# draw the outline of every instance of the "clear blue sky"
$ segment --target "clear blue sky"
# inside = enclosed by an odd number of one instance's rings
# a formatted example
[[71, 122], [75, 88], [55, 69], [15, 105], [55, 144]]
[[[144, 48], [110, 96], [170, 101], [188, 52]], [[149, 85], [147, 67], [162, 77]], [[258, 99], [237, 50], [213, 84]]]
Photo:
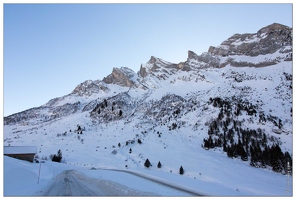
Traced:
[[210, 46], [217, 46], [235, 33], [255, 33], [261, 28], [276, 22], [292, 27], [292, 4], [4, 4], [3, 10], [4, 14], [3, 34], [4, 38], [4, 68], [3, 72], [4, 98], [4, 116], [42, 105], [51, 99], [68, 94], [80, 83], [86, 80], [100, 80], [112, 72], [112, 68], [124, 66], [131, 68], [136, 72], [139, 70], [141, 63], [146, 63], [152, 55], [174, 63], [186, 61], [188, 50], [191, 50], [198, 54], [206, 52]]

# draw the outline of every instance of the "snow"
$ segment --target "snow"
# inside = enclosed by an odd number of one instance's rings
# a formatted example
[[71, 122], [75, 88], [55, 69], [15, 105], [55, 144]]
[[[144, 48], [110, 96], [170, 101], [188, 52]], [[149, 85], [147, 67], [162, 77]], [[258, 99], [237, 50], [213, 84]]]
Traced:
[[[149, 193], [161, 196], [188, 196], [188, 193], [173, 189], [157, 183], [126, 173], [118, 171], [108, 170], [95, 170], [87, 169], [84, 167], [71, 166], [63, 164], [47, 161], [41, 164], [37, 163], [31, 163], [4, 156], [4, 196], [37, 196], [41, 194], [46, 188], [50, 186], [53, 182], [54, 177], [56, 176], [64, 170], [75, 170], [82, 173], [87, 176], [98, 179], [103, 180], [108, 180], [117, 183], [117, 187], [128, 188], [144, 193]], [[151, 176], [148, 178], [156, 179], [155, 177]], [[40, 176], [38, 179], [39, 172], [40, 168]]]
[[[184, 175], [178, 175], [175, 168], [172, 173], [165, 169], [151, 170], [144, 168], [141, 170], [124, 170], [131, 172], [180, 188], [203, 195], [218, 196], [291, 196], [292, 192], [292, 178], [288, 177], [265, 170], [261, 171], [237, 160], [233, 160], [232, 164], [228, 164], [230, 160], [226, 157], [222, 157], [218, 154], [207, 150], [204, 158], [207, 162], [199, 161], [199, 166], [192, 164], [192, 166], [197, 168], [200, 174], [185, 173]], [[53, 182], [53, 178], [59, 174], [64, 170], [74, 169], [90, 177], [102, 180], [109, 180], [124, 186], [135, 190], [157, 194], [157, 196], [191, 196], [186, 193], [170, 188], [155, 183], [123, 172], [117, 171], [95, 169], [89, 165], [82, 166], [70, 165], [48, 161], [41, 163], [32, 163], [4, 156], [4, 196], [33, 196], [38, 195]], [[213, 160], [215, 164], [208, 165], [209, 160], [206, 159], [209, 155]], [[38, 182], [39, 169], [41, 165], [40, 177]], [[184, 165], [185, 169], [191, 167]], [[228, 177], [233, 177], [234, 175], [235, 179]], [[242, 173], [241, 169], [245, 170]]]
[[[192, 95], [198, 103], [195, 112], [189, 112], [177, 120], [185, 122], [184, 126], [171, 132], [166, 125], [153, 126], [148, 122], [140, 119], [143, 113], [137, 112], [127, 120], [110, 121], [109, 123], [93, 124], [88, 112], [77, 112], [65, 117], [41, 124], [35, 123], [23, 125], [4, 125], [4, 145], [21, 146], [30, 146], [36, 144], [39, 158], [45, 158], [61, 149], [63, 156], [63, 163], [54, 163], [48, 160], [41, 164], [41, 171], [39, 184], [37, 184], [40, 164], [22, 161], [4, 156], [4, 196], [26, 196], [37, 195], [52, 183], [52, 179], [63, 171], [69, 169], [74, 169], [90, 177], [95, 178], [109, 180], [139, 191], [156, 193], [160, 196], [184, 196], [184, 193], [129, 174], [121, 171], [132, 172], [179, 188], [183, 188], [199, 194], [213, 196], [292, 196], [292, 177], [273, 172], [270, 168], [261, 169], [250, 166], [249, 161], [243, 161], [239, 159], [230, 159], [221, 149], [205, 150], [201, 147], [204, 138], [208, 136], [206, 122], [218, 115], [220, 109], [214, 108], [210, 105], [206, 106], [209, 98], [218, 96], [223, 97], [239, 96], [245, 92], [250, 92], [248, 101], [252, 102], [262, 101], [261, 109], [266, 113], [275, 115], [283, 119], [283, 129], [287, 133], [278, 135], [272, 131], [274, 127], [270, 122], [260, 126], [256, 123], [249, 123], [247, 128], [254, 128], [263, 127], [268, 134], [281, 138], [283, 150], [292, 152], [292, 124], [290, 113], [292, 102], [291, 94], [283, 94], [273, 89], [284, 83], [280, 78], [284, 72], [292, 74], [291, 62], [282, 62], [272, 66], [257, 68], [246, 67], [240, 68], [232, 67], [228, 65], [222, 68], [214, 68], [200, 69], [193, 72], [178, 71], [165, 80], [161, 80], [149, 75], [143, 79], [143, 84], [150, 86], [149, 91], [137, 88], [126, 88], [113, 84], [108, 85], [108, 91], [86, 98], [74, 95], [65, 96], [56, 105], [62, 105], [79, 101], [86, 104], [95, 99], [103, 100], [121, 92], [127, 92], [131, 98], [140, 98], [144, 102], [160, 100], [168, 91], [188, 99]], [[243, 56], [232, 56], [236, 61], [258, 63], [263, 60], [273, 60], [283, 55], [278, 52], [273, 54], [255, 57]], [[78, 124], [85, 128], [82, 135], [75, 133]], [[234, 82], [234, 77], [251, 78], [242, 82]], [[149, 168], [144, 167], [144, 162], [148, 158], [153, 165]], [[247, 114], [240, 115], [240, 120], [252, 120]], [[185, 174], [179, 175], [180, 165], [184, 168]], [[251, 91], [241, 91], [245, 87], [251, 87]], [[162, 167], [157, 169], [157, 164], [160, 160]], [[126, 141], [134, 141], [133, 144], [126, 145]], [[144, 65], [149, 71], [151, 64]], [[138, 138], [142, 140], [142, 144], [137, 143]], [[158, 59], [159, 64], [166, 62]], [[192, 129], [194, 124], [198, 124], [196, 128]], [[156, 133], [161, 132], [161, 137]], [[129, 149], [133, 150], [129, 154]]]
[[283, 50], [279, 50], [272, 54], [261, 55], [255, 56], [240, 55], [233, 55], [229, 57], [232, 58], [236, 61], [239, 62], [248, 62], [256, 64], [261, 63], [265, 61], [272, 61], [281, 58], [285, 58], [286, 54], [279, 53]]
[[[118, 174], [119, 172], [104, 170], [90, 170], [91, 168], [100, 169], [110, 169], [125, 170], [146, 176], [201, 194], [212, 196], [291, 196], [292, 186], [288, 186], [288, 180], [293, 181], [289, 177], [273, 172], [269, 169], [258, 169], [250, 166], [248, 162], [244, 162], [239, 159], [229, 159], [221, 150], [207, 151], [201, 148], [202, 141], [197, 139], [206, 137], [205, 126], [200, 126], [195, 133], [191, 128], [170, 132], [164, 127], [159, 127], [154, 130], [162, 133], [162, 138], [157, 137], [153, 131], [140, 139], [144, 142], [140, 145], [136, 143], [125, 146], [124, 142], [134, 138], [136, 134], [140, 134], [140, 130], [135, 130], [135, 126], [126, 125], [122, 122], [116, 122], [96, 128], [88, 129], [80, 137], [84, 140], [83, 144], [77, 138], [77, 134], [73, 132], [64, 137], [57, 137], [56, 134], [65, 130], [73, 129], [79, 120], [82, 126], [91, 123], [84, 115], [80, 114], [57, 122], [47, 130], [48, 135], [44, 135], [44, 127], [38, 129], [38, 149], [40, 157], [55, 153], [59, 148], [63, 151], [64, 164], [55, 163], [48, 161], [42, 164], [39, 184], [37, 185], [39, 164], [16, 160], [5, 156], [4, 161], [4, 196], [26, 196], [37, 195], [52, 182], [52, 178], [67, 169], [76, 169], [88, 176], [95, 178], [100, 178], [112, 181], [143, 192], [153, 192], [163, 196], [183, 196], [184, 194], [173, 191], [161, 186], [156, 186], [149, 181], [136, 177], [132, 177], [128, 174]], [[21, 140], [13, 143], [28, 144], [32, 142], [31, 138], [22, 137]], [[149, 169], [145, 168], [143, 164], [148, 157], [153, 166]], [[185, 171], [185, 175], [179, 175], [178, 171], [181, 164]], [[162, 168], [156, 168], [158, 161], [162, 162]], [[120, 141], [123, 147], [118, 149], [117, 145]], [[114, 150], [118, 150], [116, 155], [110, 154]], [[5, 132], [9, 132], [9, 127], [5, 127]], [[132, 147], [132, 154], [127, 153]], [[192, 120], [192, 115], [187, 117]]]
[[[232, 45], [241, 45], [245, 43], [252, 43], [259, 42], [262, 38], [256, 36], [256, 34], [252, 35], [251, 35], [246, 38], [244, 38], [246, 39], [242, 41], [241, 39], [235, 40], [237, 41], [232, 42]], [[265, 36], [263, 35], [262, 35], [263, 37]]]

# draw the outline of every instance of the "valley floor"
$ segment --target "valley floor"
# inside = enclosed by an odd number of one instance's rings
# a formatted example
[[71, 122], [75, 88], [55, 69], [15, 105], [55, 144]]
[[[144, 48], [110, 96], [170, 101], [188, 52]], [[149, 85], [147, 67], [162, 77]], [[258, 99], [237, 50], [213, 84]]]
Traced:
[[[58, 196], [55, 188], [51, 194], [49, 187], [59, 180], [62, 183], [56, 187], [68, 187], [68, 191], [77, 192], [74, 190], [70, 189], [67, 183], [72, 180], [70, 176], [74, 174], [82, 180], [86, 179], [89, 187], [95, 188], [98, 184], [105, 187], [107, 185], [114, 189], [111, 193], [84, 193], [88, 196], [174, 196], [178, 197], [187, 196], [198, 196], [198, 194], [208, 196], [274, 196], [278, 197], [283, 196], [292, 196], [292, 177], [289, 177], [289, 184], [287, 177], [270, 172], [270, 177], [275, 178], [279, 181], [285, 183], [285, 185], [276, 185], [272, 182], [259, 183], [256, 185], [251, 185], [247, 188], [244, 186], [248, 183], [237, 182], [236, 186], [241, 189], [234, 189], [222, 183], [217, 183], [204, 179], [204, 181], [193, 179], [173, 173], [160, 173], [150, 170], [143, 170], [139, 171], [131, 170], [125, 170], [130, 172], [129, 174], [114, 170], [102, 170], [91, 168], [87, 166], [82, 167], [47, 161], [41, 164], [40, 178], [38, 184], [38, 176], [40, 164], [23, 161], [4, 156], [4, 196], [13, 196], [17, 197], [26, 196]], [[173, 186], [173, 188], [157, 183], [157, 181], [169, 185]], [[68, 173], [68, 177], [62, 177], [62, 175]], [[143, 177], [135, 176], [130, 173], [134, 173]], [[79, 193], [71, 193], [77, 196], [80, 196]], [[181, 191], [183, 189], [192, 193]], [[63, 195], [69, 194], [64, 193]]]

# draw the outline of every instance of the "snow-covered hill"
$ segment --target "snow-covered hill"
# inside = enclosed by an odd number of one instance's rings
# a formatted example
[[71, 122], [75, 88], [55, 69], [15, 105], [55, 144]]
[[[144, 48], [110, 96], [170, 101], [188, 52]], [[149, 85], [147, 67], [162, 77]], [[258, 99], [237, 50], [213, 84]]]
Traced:
[[[189, 50], [187, 61], [174, 64], [152, 56], [147, 63], [141, 64], [139, 72], [136, 73], [127, 68], [114, 68], [111, 74], [102, 80], [86, 81], [78, 85], [70, 94], [50, 100], [48, 103], [4, 118], [4, 145], [37, 145], [39, 158], [48, 158], [61, 149], [64, 162], [70, 165], [85, 165], [97, 168], [130, 169], [150, 173], [169, 174], [186, 177], [189, 182], [204, 183], [209, 186], [219, 185], [235, 191], [237, 195], [268, 195], [275, 196], [292, 195], [286, 193], [287, 187], [286, 181], [291, 163], [292, 149], [292, 29], [279, 24], [273, 24], [261, 29], [256, 34], [235, 34], [217, 47], [210, 47], [208, 52], [198, 55]], [[266, 186], [272, 182], [270, 178], [275, 176], [277, 181], [270, 189]], [[143, 166], [147, 158], [153, 165], [149, 168]], [[223, 192], [216, 191], [207, 194], [220, 195], [228, 195]], [[183, 175], [178, 175], [180, 166], [186, 171]], [[203, 192], [213, 191], [209, 188], [204, 188]], [[162, 164], [162, 168], [157, 168], [158, 161]], [[80, 125], [82, 134], [77, 131]]]

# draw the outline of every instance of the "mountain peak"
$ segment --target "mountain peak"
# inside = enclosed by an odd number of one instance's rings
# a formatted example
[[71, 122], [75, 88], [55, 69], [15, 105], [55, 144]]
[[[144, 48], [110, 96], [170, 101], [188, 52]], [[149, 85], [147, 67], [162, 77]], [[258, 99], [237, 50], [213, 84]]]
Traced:
[[280, 30], [292, 29], [287, 26], [277, 23], [273, 23], [273, 24], [267, 26], [260, 29], [257, 33], [261, 34], [262, 33], [270, 33], [271, 31]]
[[135, 76], [135, 72], [132, 70], [126, 67], [122, 67], [120, 68], [113, 68], [113, 70], [111, 74], [104, 78], [103, 79], [104, 82], [108, 84], [116, 84], [125, 87], [132, 87], [130, 86], [134, 85], [134, 81], [131, 79]]
[[188, 59], [197, 59], [197, 57], [198, 57], [196, 53], [190, 50], [188, 52]]
[[157, 62], [158, 58], [154, 57], [156, 56], [151, 56], [150, 60], [148, 62], [149, 64], [153, 64]]
[[91, 96], [91, 95], [100, 93], [100, 91], [101, 91], [105, 92], [109, 90], [108, 89], [105, 84], [105, 83], [101, 82], [103, 81], [98, 80], [94, 81], [90, 80], [87, 80], [82, 83], [76, 86], [76, 88], [71, 92], [79, 96]]
[[235, 34], [226, 40], [221, 43], [218, 47], [210, 47], [208, 52], [212, 53], [216, 55], [224, 56], [233, 55], [240, 55], [255, 56], [262, 55], [271, 54], [286, 46], [292, 45], [292, 28], [276, 23], [272, 24], [260, 29], [257, 33], [249, 34], [251, 33], [241, 34]]

